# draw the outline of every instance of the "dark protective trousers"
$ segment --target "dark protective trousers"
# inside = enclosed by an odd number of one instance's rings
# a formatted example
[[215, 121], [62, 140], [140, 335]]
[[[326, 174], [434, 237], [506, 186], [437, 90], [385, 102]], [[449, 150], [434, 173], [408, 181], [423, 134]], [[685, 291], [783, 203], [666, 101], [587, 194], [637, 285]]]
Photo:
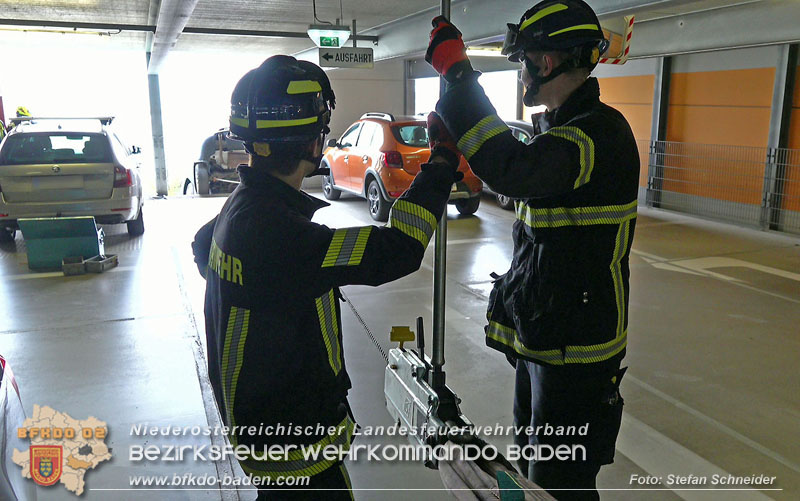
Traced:
[[309, 484], [295, 487], [259, 487], [257, 501], [316, 501], [320, 500], [343, 501], [352, 501], [354, 498], [351, 490], [352, 488], [348, 472], [343, 463], [338, 463], [319, 474], [312, 476]]
[[[514, 423], [517, 427], [531, 426], [533, 433], [529, 434], [524, 430], [515, 437], [516, 444], [522, 447], [527, 445], [538, 446], [536, 458], [544, 458], [550, 445], [554, 450], [560, 445], [574, 446], [575, 456], [567, 460], [552, 459], [527, 460], [523, 458], [519, 462], [520, 470], [531, 480], [545, 489], [558, 500], [599, 500], [595, 480], [601, 466], [613, 462], [616, 439], [620, 428], [623, 403], [619, 390], [619, 383], [626, 370], [613, 368], [601, 373], [591, 373], [566, 367], [554, 367], [518, 360], [516, 364]], [[585, 460], [579, 446], [586, 448]], [[559, 434], [559, 426], [563, 432], [567, 434]]]

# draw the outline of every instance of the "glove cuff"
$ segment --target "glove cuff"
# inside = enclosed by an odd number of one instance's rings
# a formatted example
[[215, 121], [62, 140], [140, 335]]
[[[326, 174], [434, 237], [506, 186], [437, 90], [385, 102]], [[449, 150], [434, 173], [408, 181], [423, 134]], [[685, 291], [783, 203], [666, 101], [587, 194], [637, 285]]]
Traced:
[[460, 162], [458, 154], [454, 152], [449, 148], [440, 144], [435, 146], [431, 151], [431, 154], [428, 161], [430, 163], [432, 158], [437, 156], [441, 158], [455, 171], [458, 167]]

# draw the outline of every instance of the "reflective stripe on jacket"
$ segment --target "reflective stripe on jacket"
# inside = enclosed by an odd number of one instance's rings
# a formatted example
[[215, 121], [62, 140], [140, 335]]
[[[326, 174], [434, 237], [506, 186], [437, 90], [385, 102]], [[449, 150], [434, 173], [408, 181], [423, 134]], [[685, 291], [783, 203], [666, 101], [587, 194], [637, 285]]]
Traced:
[[[380, 285], [418, 270], [429, 241], [446, 204], [453, 178], [449, 168], [436, 166], [424, 169], [391, 209], [389, 225], [334, 229], [311, 222], [312, 213], [329, 204], [296, 190], [260, 170], [240, 166], [241, 183], [226, 202], [218, 217], [199, 230], [192, 247], [199, 265], [207, 262], [205, 310], [209, 375], [224, 423], [239, 430], [230, 435], [232, 443], [254, 446], [257, 452], [270, 445], [324, 446], [329, 444], [348, 448], [355, 423], [350, 419], [346, 398], [350, 384], [343, 351], [339, 286], [350, 284]], [[254, 457], [241, 465], [248, 471], [262, 475], [314, 475], [335, 464], [324, 460], [308, 460], [294, 454], [282, 461]], [[256, 426], [254, 435], [246, 428]]]
[[514, 254], [510, 270], [494, 282], [487, 315], [486, 344], [510, 355], [543, 364], [559, 366], [580, 364], [589, 368], [620, 360], [626, 348], [629, 292], [629, 257], [637, 213], [639, 158], [635, 138], [622, 114], [600, 102], [598, 81], [591, 77], [558, 108], [541, 115], [534, 138], [526, 146], [514, 138], [493, 108], [474, 77], [450, 87], [436, 107], [474, 171], [495, 191], [516, 199], [516, 221], [513, 226]]

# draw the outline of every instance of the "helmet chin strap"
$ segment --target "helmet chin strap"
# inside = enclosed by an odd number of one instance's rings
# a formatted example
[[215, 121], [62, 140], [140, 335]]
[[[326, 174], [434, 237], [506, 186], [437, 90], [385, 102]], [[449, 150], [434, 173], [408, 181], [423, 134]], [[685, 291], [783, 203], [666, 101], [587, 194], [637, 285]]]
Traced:
[[324, 168], [320, 166], [322, 161], [325, 141], [327, 135], [330, 131], [329, 127], [326, 125], [323, 130], [321, 134], [321, 140], [322, 146], [320, 149], [320, 154], [311, 158], [307, 158], [313, 165], [317, 165], [317, 168], [313, 171], [304, 177], [309, 178], [319, 175], [325, 176], [330, 175], [330, 169], [326, 167]]
[[541, 85], [545, 84], [573, 67], [570, 61], [564, 61], [557, 67], [552, 70], [550, 74], [544, 77], [538, 75], [540, 69], [527, 56], [523, 56], [523, 60], [528, 73], [532, 80], [530, 84], [525, 87], [525, 92], [523, 96], [523, 103], [528, 107], [534, 106], [534, 98], [539, 92]]

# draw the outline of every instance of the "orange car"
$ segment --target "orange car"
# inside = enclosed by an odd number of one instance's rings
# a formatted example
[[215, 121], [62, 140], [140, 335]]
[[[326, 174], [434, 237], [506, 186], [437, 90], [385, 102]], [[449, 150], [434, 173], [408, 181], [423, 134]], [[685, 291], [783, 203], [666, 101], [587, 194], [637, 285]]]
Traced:
[[[366, 113], [360, 120], [351, 125], [339, 139], [330, 139], [323, 157], [322, 167], [330, 168], [330, 176], [323, 177], [323, 193], [327, 199], [336, 201], [344, 190], [368, 199], [370, 216], [375, 220], [386, 221], [393, 200], [409, 187], [413, 179], [429, 156], [426, 122], [419, 117], [394, 116], [384, 113]], [[482, 181], [473, 174], [463, 157], [458, 170], [464, 173], [464, 179], [453, 185], [450, 200], [461, 214], [474, 214], [479, 206], [482, 187]]]

